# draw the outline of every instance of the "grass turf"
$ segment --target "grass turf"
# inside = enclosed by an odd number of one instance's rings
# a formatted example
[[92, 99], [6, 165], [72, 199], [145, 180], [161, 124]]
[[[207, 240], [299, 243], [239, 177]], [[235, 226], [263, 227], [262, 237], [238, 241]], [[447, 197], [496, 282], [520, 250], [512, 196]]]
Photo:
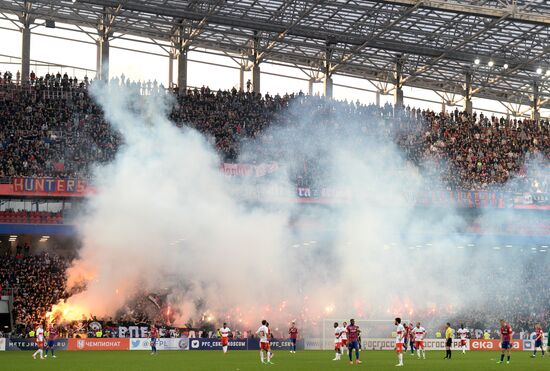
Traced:
[[[15, 351], [13, 352], [0, 352], [0, 370], [5, 371], [59, 370], [82, 371], [127, 371], [154, 370], [241, 371], [271, 369], [288, 371], [317, 370], [348, 370], [352, 369], [377, 370], [397, 370], [395, 353], [390, 351], [369, 351], [361, 353], [362, 365], [349, 365], [349, 358], [341, 361], [332, 361], [334, 354], [328, 351], [302, 351], [292, 355], [287, 351], [275, 351], [274, 365], [264, 365], [260, 364], [258, 351], [230, 351], [225, 355], [220, 351], [164, 351], [153, 357], [148, 351], [92, 351], [80, 352], [58, 351], [56, 359], [32, 360], [32, 351]], [[511, 364], [495, 364], [499, 356], [499, 352], [469, 352], [465, 355], [455, 350], [451, 361], [444, 360], [444, 351], [429, 351], [426, 360], [420, 360], [407, 354], [404, 355], [405, 368], [409, 370], [494, 370], [509, 369], [534, 371], [550, 369], [550, 357], [541, 358], [539, 353], [536, 359], [530, 358], [531, 352], [516, 352], [512, 354]]]

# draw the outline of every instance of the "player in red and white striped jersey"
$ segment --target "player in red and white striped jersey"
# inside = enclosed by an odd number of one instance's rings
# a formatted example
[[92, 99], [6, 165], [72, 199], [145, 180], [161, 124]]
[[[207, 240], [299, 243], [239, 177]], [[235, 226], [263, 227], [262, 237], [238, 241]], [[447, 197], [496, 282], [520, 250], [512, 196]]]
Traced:
[[424, 341], [426, 334], [426, 330], [421, 326], [420, 322], [417, 322], [416, 326], [413, 330], [412, 332], [414, 337], [414, 346], [417, 351], [418, 358], [420, 359], [422, 353], [422, 358], [425, 359], [425, 352]]
[[395, 318], [396, 332], [396, 350], [398, 358], [398, 363], [396, 366], [400, 367], [403, 366], [403, 349], [405, 338], [405, 332], [406, 332], [405, 328], [401, 323], [401, 318]]
[[223, 327], [219, 330], [221, 335], [221, 340], [223, 352], [224, 354], [227, 353], [228, 348], [229, 336], [231, 332], [232, 331], [228, 328], [226, 323], [223, 323]]
[[336, 321], [334, 324], [334, 332], [335, 338], [334, 342], [335, 346], [335, 357], [332, 361], [337, 361], [341, 359], [341, 347], [342, 349], [341, 337], [343, 330]]
[[44, 331], [43, 326], [39, 324], [37, 329], [36, 330], [36, 341], [38, 348], [35, 352], [32, 357], [36, 360], [36, 355], [40, 354], [40, 359], [43, 359], [44, 341], [45, 341], [44, 336]]
[[268, 322], [266, 320], [262, 320], [262, 324], [256, 332], [256, 334], [258, 334], [260, 338], [260, 348], [261, 362], [265, 364], [264, 357], [264, 351], [267, 358], [267, 363], [271, 365], [271, 355], [268, 336], [269, 338], [269, 329], [267, 326]]
[[469, 330], [465, 328], [463, 324], [462, 323], [460, 327], [457, 331], [458, 336], [459, 334], [460, 340], [460, 345], [462, 349], [463, 354], [467, 353], [466, 352], [466, 347], [469, 331]]

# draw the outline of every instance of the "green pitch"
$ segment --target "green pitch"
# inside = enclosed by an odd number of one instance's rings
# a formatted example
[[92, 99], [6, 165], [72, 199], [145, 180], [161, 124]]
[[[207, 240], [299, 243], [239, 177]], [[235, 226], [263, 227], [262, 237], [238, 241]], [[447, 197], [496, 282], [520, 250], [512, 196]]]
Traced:
[[[369, 351], [360, 353], [364, 364], [358, 365], [350, 365], [348, 360], [332, 361], [334, 354], [328, 351], [302, 351], [294, 354], [284, 351], [276, 351], [273, 359], [274, 365], [261, 365], [259, 359], [259, 351], [236, 351], [223, 355], [221, 351], [162, 351], [156, 356], [151, 356], [147, 351], [119, 351], [77, 352], [59, 351], [56, 359], [33, 360], [29, 351], [16, 351], [14, 352], [0, 352], [0, 370], [5, 371], [59, 370], [82, 371], [141, 371], [166, 370], [219, 371], [280, 370], [284, 371], [353, 370], [396, 370], [396, 357], [392, 351]], [[512, 354], [511, 364], [496, 364], [499, 352], [469, 352], [464, 355], [455, 350], [452, 361], [443, 360], [444, 352], [429, 351], [426, 360], [420, 360], [406, 353], [404, 360], [406, 370], [461, 370], [495, 370], [508, 369], [536, 371], [550, 369], [550, 357], [541, 358], [539, 353], [536, 359], [530, 358], [531, 352], [516, 352]]]

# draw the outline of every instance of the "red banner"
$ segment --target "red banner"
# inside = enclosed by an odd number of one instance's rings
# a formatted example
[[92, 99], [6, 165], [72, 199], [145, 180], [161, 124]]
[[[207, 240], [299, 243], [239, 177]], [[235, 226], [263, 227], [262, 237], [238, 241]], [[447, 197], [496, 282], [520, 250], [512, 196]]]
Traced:
[[51, 197], [82, 197], [94, 192], [93, 188], [89, 187], [86, 180], [74, 178], [35, 178], [31, 177], [23, 178], [13, 178], [11, 184], [0, 184], [0, 196], [19, 196], [34, 197], [38, 196]]
[[[470, 350], [475, 351], [491, 351], [500, 350], [500, 340], [494, 340], [474, 339], [470, 339]], [[512, 339], [512, 350], [523, 350], [523, 340], [518, 340]]]
[[89, 338], [85, 339], [71, 338], [68, 344], [68, 350], [77, 350], [81, 351], [96, 350], [130, 350], [129, 342], [129, 338]]
[[276, 163], [268, 163], [256, 165], [247, 164], [227, 163], [223, 163], [220, 167], [221, 171], [226, 175], [231, 176], [247, 176], [262, 177], [275, 172], [279, 171], [279, 165]]

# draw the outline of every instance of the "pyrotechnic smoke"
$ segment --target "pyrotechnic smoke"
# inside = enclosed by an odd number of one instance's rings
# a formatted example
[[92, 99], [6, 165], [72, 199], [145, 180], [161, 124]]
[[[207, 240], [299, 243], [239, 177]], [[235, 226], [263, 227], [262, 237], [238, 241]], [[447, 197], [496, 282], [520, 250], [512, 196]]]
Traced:
[[251, 312], [282, 301], [286, 297], [285, 252], [280, 247], [288, 245], [286, 233], [287, 218], [284, 213], [255, 209], [238, 202], [232, 197], [232, 185], [219, 170], [219, 159], [204, 137], [190, 129], [181, 130], [166, 120], [166, 97], [140, 97], [118, 87], [95, 86], [92, 93], [104, 110], [106, 118], [123, 136], [125, 143], [114, 162], [107, 166], [98, 168], [95, 174], [97, 194], [89, 200], [87, 212], [79, 221], [83, 244], [79, 259], [70, 272], [69, 282], [78, 281], [83, 271], [94, 277], [87, 285], [86, 291], [71, 298], [70, 302], [87, 307], [96, 316], [113, 315], [134, 294], [176, 289], [173, 295], [181, 300], [173, 304], [180, 309], [183, 321], [203, 314], [194, 312], [198, 301], [206, 303], [205, 311], [215, 314], [230, 310], [237, 315], [235, 308], [239, 307], [242, 319], [248, 319]]
[[[456, 247], [468, 242], [456, 233], [463, 228], [464, 221], [457, 211], [449, 208], [417, 210], [414, 199], [428, 187], [435, 188], [437, 180], [423, 176], [423, 171], [410, 164], [397, 147], [375, 134], [385, 131], [382, 119], [376, 130], [351, 121], [344, 115], [337, 119], [337, 127], [313, 127], [311, 106], [304, 108], [297, 104], [290, 110], [292, 124], [270, 130], [259, 139], [245, 146], [241, 160], [276, 161], [286, 170], [261, 181], [263, 188], [276, 189], [285, 194], [293, 194], [292, 175], [301, 158], [314, 156], [321, 160], [323, 176], [317, 185], [346, 190], [352, 197], [338, 206], [297, 206], [290, 203], [266, 204], [242, 200], [243, 190], [256, 189], [257, 181], [247, 178], [237, 181], [226, 178], [219, 170], [219, 159], [208, 141], [191, 128], [178, 129], [166, 117], [171, 103], [165, 96], [140, 97], [122, 88], [111, 86], [94, 86], [92, 91], [106, 118], [122, 135], [125, 143], [112, 163], [98, 168], [94, 178], [98, 193], [89, 199], [87, 211], [78, 221], [84, 245], [70, 273], [70, 283], [88, 276], [87, 290], [69, 299], [70, 304], [84, 307], [97, 316], [113, 316], [135, 293], [168, 292], [170, 304], [180, 312], [180, 324], [207, 314], [216, 320], [222, 317], [235, 327], [248, 329], [264, 317], [281, 326], [296, 318], [312, 324], [324, 318], [390, 318], [395, 315], [414, 317], [415, 308], [465, 306], [493, 289], [493, 285], [482, 281], [487, 268], [498, 266], [503, 259], [492, 251], [471, 253]], [[312, 228], [296, 228], [305, 225], [315, 224]]]

